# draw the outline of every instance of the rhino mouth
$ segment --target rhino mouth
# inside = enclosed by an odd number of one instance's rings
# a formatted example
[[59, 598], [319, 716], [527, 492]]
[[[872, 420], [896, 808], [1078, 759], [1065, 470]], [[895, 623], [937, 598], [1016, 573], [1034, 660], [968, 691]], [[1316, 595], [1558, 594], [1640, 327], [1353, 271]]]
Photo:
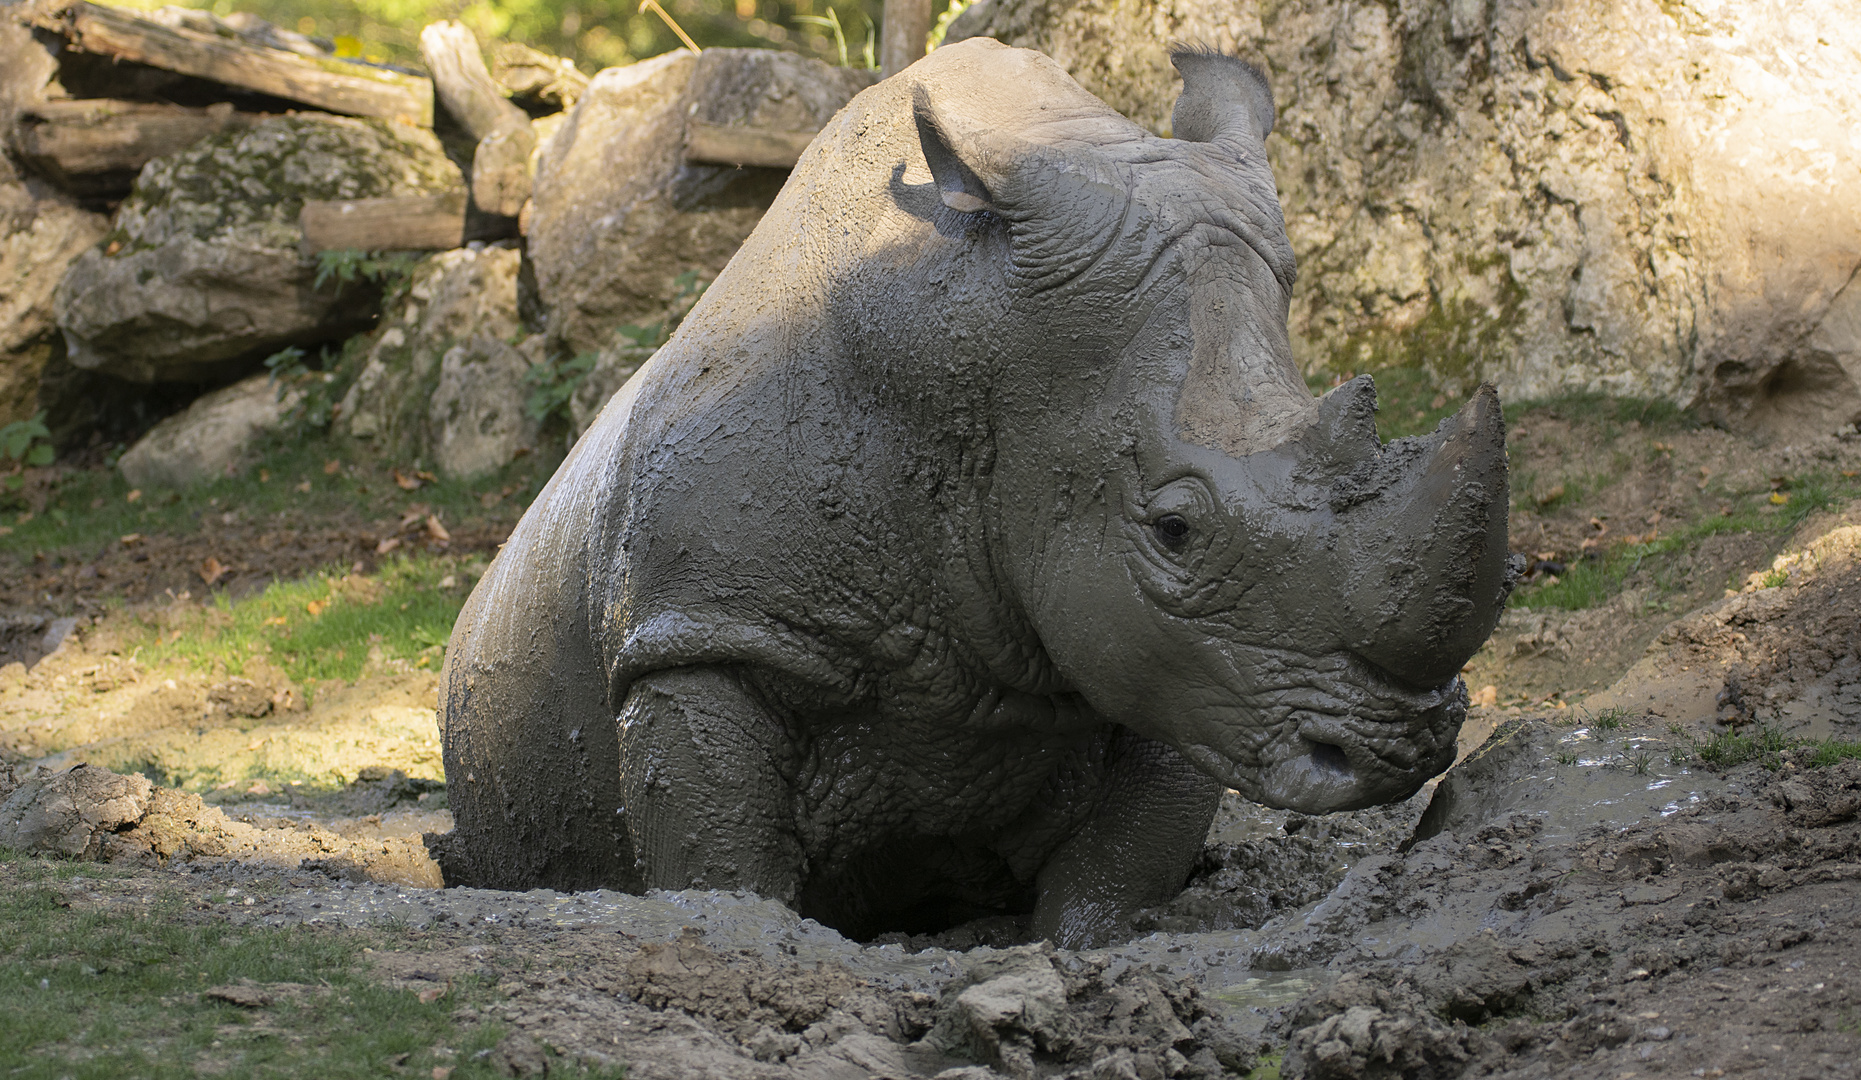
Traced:
[[1270, 755], [1261, 776], [1260, 800], [1272, 806], [1309, 813], [1326, 813], [1391, 802], [1406, 798], [1453, 762], [1456, 735], [1465, 713], [1465, 691], [1457, 682], [1425, 696], [1399, 721], [1376, 709], [1369, 717], [1357, 710], [1309, 712], [1292, 719], [1275, 755]]

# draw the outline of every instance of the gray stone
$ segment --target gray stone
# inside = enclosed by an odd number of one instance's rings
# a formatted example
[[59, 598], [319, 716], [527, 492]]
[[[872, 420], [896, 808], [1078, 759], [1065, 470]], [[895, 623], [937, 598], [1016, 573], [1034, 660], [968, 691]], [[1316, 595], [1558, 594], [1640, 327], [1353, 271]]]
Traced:
[[47, 363], [62, 350], [54, 320], [53, 290], [67, 266], [108, 232], [107, 218], [83, 209], [34, 180], [14, 176], [6, 160], [0, 156], [0, 425], [31, 417], [38, 409], [39, 379]]
[[516, 348], [492, 336], [480, 334], [448, 350], [442, 358], [439, 381], [429, 411], [432, 457], [440, 472], [455, 479], [470, 479], [496, 470], [514, 459], [518, 450], [535, 444], [539, 424], [524, 410], [528, 391], [524, 379], [531, 365]]
[[68, 264], [105, 234], [109, 225], [103, 216], [87, 211], [17, 169], [7, 155], [19, 111], [62, 91], [56, 85], [57, 63], [51, 51], [10, 16], [9, 5], [0, 5], [0, 425], [30, 417], [37, 411], [39, 378], [47, 363], [61, 350], [54, 327], [52, 292]]
[[366, 327], [375, 314], [376, 293], [360, 284], [315, 286], [316, 262], [300, 253], [299, 211], [305, 201], [423, 194], [460, 188], [463, 180], [430, 131], [399, 123], [296, 113], [205, 140], [181, 153], [149, 163], [117, 215], [107, 242], [81, 255], [70, 267], [57, 291], [57, 318], [74, 365], [141, 382], [218, 380], [250, 370], [265, 353], [285, 346], [339, 338]]
[[979, 34], [1048, 52], [1087, 88], [1155, 132], [1167, 129], [1175, 87], [1164, 50], [1171, 40], [1207, 41], [1264, 62], [1282, 113], [1269, 150], [1300, 269], [1290, 320], [1297, 358], [1308, 373], [1372, 370], [1386, 364], [1425, 363], [1446, 390], [1495, 379], [1511, 398], [1584, 390], [1665, 397], [1728, 424], [1782, 433], [1833, 429], [1861, 415], [1861, 286], [1850, 285], [1861, 256], [1861, 146], [1850, 136], [1861, 109], [1861, 26], [1842, 5], [1576, 0], [1412, 0], [1391, 4], [1214, 0], [1185, 7], [1148, 0], [1107, 6], [1044, 0], [982, 0], [952, 24], [948, 41]]
[[262, 438], [280, 428], [301, 394], [295, 389], [285, 390], [280, 401], [280, 388], [268, 375], [259, 374], [197, 398], [186, 410], [162, 420], [120, 458], [118, 466], [126, 481], [136, 487], [185, 487], [232, 474], [250, 459]]
[[873, 73], [826, 66], [818, 61], [772, 50], [708, 49], [700, 57], [683, 50], [597, 74], [539, 155], [527, 237], [553, 346], [574, 355], [611, 345], [616, 326], [657, 322], [675, 298], [674, 278], [688, 270], [713, 279], [755, 226], [787, 178], [786, 170], [691, 164], [684, 160], [686, 118], [779, 130], [817, 130], [873, 78]]
[[141, 821], [155, 786], [141, 774], [118, 775], [103, 768], [81, 764], [64, 772], [27, 777], [0, 803], [0, 845], [24, 852], [40, 852], [94, 860], [101, 854], [106, 835]]
[[541, 357], [542, 335], [527, 335], [518, 313], [518, 279], [523, 254], [513, 247], [461, 248], [434, 255], [418, 264], [406, 289], [390, 296], [383, 320], [368, 343], [363, 368], [346, 392], [337, 411], [336, 430], [394, 453], [430, 460], [452, 476], [476, 475], [507, 463], [521, 446], [533, 445], [536, 427], [523, 413], [528, 392], [521, 375]]

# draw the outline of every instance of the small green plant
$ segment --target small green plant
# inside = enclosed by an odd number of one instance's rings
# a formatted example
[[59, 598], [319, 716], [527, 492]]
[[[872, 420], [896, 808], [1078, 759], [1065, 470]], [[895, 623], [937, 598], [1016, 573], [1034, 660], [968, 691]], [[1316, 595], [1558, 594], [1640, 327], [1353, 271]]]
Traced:
[[[598, 353], [586, 352], [562, 361], [547, 360], [532, 367], [524, 376], [525, 383], [530, 389], [525, 405], [526, 413], [534, 420], [545, 420], [553, 414], [566, 414], [570, 401], [592, 370], [599, 357]], [[622, 332], [636, 328], [622, 327]]]
[[[599, 361], [599, 353], [586, 352], [565, 360], [548, 360], [532, 367], [524, 376], [529, 392], [525, 405], [526, 412], [533, 420], [544, 421], [553, 416], [566, 416], [574, 395]], [[696, 271], [686, 271], [673, 279], [673, 295], [666, 319], [642, 326], [622, 325], [614, 331], [621, 340], [614, 347], [623, 364], [638, 368], [669, 340], [686, 315], [702, 296], [709, 283], [701, 280]]]
[[[334, 375], [321, 369], [314, 369], [306, 362], [307, 352], [292, 345], [269, 356], [263, 362], [276, 389], [276, 400], [283, 403], [294, 389], [300, 395], [288, 414], [292, 420], [315, 429], [327, 428], [334, 416], [337, 404]], [[329, 358], [326, 353], [321, 359], [326, 363]]]
[[1792, 741], [1779, 729], [1769, 725], [1762, 725], [1749, 734], [1735, 730], [1720, 732], [1696, 747], [1696, 752], [1701, 761], [1714, 768], [1726, 769], [1755, 760], [1773, 771], [1782, 765], [1781, 753], [1792, 746]]
[[1623, 727], [1627, 712], [1625, 708], [1617, 706], [1608, 708], [1592, 717], [1590, 724], [1592, 734], [1600, 741], [1605, 741], [1616, 731]]
[[1844, 741], [1830, 740], [1816, 744], [1809, 761], [1810, 767], [1828, 767], [1844, 760], [1861, 759], [1861, 741]]
[[[834, 8], [828, 5], [826, 16], [796, 15], [792, 17], [793, 21], [824, 27], [831, 31], [838, 51], [840, 66], [850, 68], [849, 50], [844, 28]], [[876, 59], [876, 28], [871, 19], [862, 12], [867, 28], [861, 55], [864, 67], [869, 70], [876, 70], [879, 66]]]
[[1672, 767], [1678, 768], [1684, 766], [1690, 758], [1690, 752], [1685, 748], [1677, 745], [1670, 748], [1667, 757], [1668, 764]]
[[1557, 764], [1564, 766], [1574, 766], [1578, 764], [1579, 759], [1577, 754], [1573, 751], [1561, 751], [1556, 755]]
[[1644, 776], [1649, 774], [1654, 759], [1652, 753], [1645, 748], [1639, 750], [1628, 759], [1629, 768], [1635, 775]]
[[1764, 574], [1759, 580], [1758, 585], [1759, 589], [1769, 589], [1781, 586], [1788, 582], [1788, 574], [1785, 570], [1774, 569]]
[[11, 463], [11, 471], [0, 480], [0, 490], [18, 492], [24, 485], [23, 469], [27, 466], [42, 467], [53, 463], [55, 452], [49, 441], [50, 433], [44, 422], [45, 413], [40, 412], [28, 420], [16, 421], [0, 427], [0, 456]]
[[338, 294], [348, 285], [363, 282], [390, 288], [408, 277], [421, 257], [412, 252], [375, 252], [350, 249], [320, 251], [313, 288], [320, 289], [333, 280]]

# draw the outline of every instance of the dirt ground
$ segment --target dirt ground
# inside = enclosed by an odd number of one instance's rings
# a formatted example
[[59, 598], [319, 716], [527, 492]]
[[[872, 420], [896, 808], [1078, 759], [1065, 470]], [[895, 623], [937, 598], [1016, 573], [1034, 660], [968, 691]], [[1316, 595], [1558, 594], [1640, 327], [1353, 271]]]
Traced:
[[[113, 649], [110, 594], [70, 563], [4, 595], [6, 619], [76, 619], [41, 660], [0, 667], [0, 832], [48, 851], [142, 868], [134, 877], [87, 886], [82, 903], [128, 903], [153, 880], [200, 897], [196, 916], [267, 926], [411, 925], [416, 945], [372, 957], [381, 980], [417, 993], [472, 974], [497, 986], [496, 1003], [461, 1020], [508, 1024], [523, 1037], [499, 1045], [500, 1072], [535, 1076], [559, 1062], [625, 1063], [632, 1077], [1376, 1077], [1856, 1076], [1861, 1054], [1861, 760], [1820, 764], [1801, 739], [1861, 741], [1861, 505], [1841, 497], [1797, 521], [1791, 508], [1861, 469], [1861, 445], [1832, 438], [1803, 446], [1753, 446], [1723, 432], [1535, 411], [1513, 425], [1514, 545], [1533, 565], [1522, 599], [1587, 563], [1620, 571], [1613, 595], [1588, 609], [1516, 605], [1464, 674], [1476, 698], [1457, 767], [1405, 804], [1319, 818], [1263, 810], [1229, 797], [1185, 893], [1137, 920], [1128, 943], [1079, 954], [1021, 942], [1012, 921], [863, 946], [750, 895], [441, 891], [419, 836], [449, 827], [437, 757], [431, 672], [375, 662], [353, 686], [320, 689], [306, 709], [280, 673], [252, 666], [244, 679], [145, 666]], [[54, 576], [97, 609], [40, 601]], [[1661, 536], [1686, 538], [1628, 566], [1618, 554]], [[194, 571], [198, 547], [176, 544], [173, 572]], [[139, 569], [151, 589], [167, 568]], [[223, 902], [230, 886], [256, 902]]]

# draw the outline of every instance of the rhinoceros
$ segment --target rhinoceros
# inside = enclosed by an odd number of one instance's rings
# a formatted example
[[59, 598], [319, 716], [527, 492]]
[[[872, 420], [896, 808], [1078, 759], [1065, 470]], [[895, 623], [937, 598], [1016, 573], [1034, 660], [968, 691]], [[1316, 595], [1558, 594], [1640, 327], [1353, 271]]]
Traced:
[[457, 620], [443, 674], [443, 750], [455, 831], [433, 841], [447, 882], [504, 888], [751, 889], [857, 938], [932, 931], [993, 914], [1025, 915], [1034, 935], [1074, 946], [1103, 941], [1184, 886], [1224, 788], [1271, 806], [1318, 814], [1400, 799], [1451, 763], [1468, 699], [1458, 671], [1491, 631], [1510, 587], [1503, 418], [1490, 385], [1429, 436], [1379, 443], [1373, 381], [1360, 376], [1315, 399], [1293, 362], [1286, 323], [1295, 269], [1264, 147], [1275, 113], [1265, 79], [1238, 58], [1190, 48], [1173, 53], [1184, 80], [1170, 139], [1151, 135], [1098, 101], [1043, 55], [978, 39], [943, 48], [854, 99], [808, 148], [773, 207], [667, 345], [611, 400], [519, 523]]

